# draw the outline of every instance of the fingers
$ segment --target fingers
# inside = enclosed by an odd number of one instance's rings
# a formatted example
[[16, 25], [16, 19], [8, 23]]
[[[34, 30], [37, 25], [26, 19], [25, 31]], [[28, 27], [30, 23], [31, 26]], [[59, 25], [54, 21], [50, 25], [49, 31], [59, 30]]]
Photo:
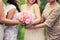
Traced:
[[34, 29], [34, 26], [32, 25], [26, 25], [25, 28], [28, 29]]

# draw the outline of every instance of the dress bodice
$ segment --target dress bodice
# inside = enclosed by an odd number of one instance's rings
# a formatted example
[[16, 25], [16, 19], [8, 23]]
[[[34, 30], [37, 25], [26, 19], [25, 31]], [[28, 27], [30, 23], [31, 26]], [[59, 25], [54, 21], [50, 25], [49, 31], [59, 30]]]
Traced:
[[24, 6], [23, 4], [23, 10], [21, 11], [27, 11], [32, 14], [34, 20], [36, 17], [34, 13], [34, 10], [33, 6], [29, 7], [28, 7], [26, 3]]

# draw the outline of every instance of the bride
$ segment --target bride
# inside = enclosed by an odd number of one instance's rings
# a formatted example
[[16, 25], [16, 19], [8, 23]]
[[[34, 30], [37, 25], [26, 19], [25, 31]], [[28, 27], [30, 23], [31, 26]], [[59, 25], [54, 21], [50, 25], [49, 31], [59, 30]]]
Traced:
[[[26, 2], [27, 3], [21, 6], [21, 11], [26, 11], [30, 12], [33, 16], [33, 20], [32, 20], [31, 24], [27, 25], [26, 27], [32, 27], [33, 26], [34, 27], [33, 25], [38, 23], [39, 23], [41, 19], [41, 15], [39, 7], [40, 5], [40, 0], [25, 0]], [[24, 40], [44, 40], [44, 29], [43, 28], [39, 28], [33, 29], [29, 28], [27, 29], [26, 30], [24, 36]], [[31, 25], [32, 23], [32, 26], [29, 26]]]

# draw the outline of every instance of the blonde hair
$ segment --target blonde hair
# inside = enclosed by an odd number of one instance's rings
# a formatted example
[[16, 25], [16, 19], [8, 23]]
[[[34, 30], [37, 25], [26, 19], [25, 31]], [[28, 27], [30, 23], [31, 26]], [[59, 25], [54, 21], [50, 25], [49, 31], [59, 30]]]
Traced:
[[[40, 8], [40, 2], [41, 4], [40, 0], [37, 0], [37, 4], [39, 5]], [[25, 3], [29, 3], [27, 2], [29, 1], [25, 0]]]

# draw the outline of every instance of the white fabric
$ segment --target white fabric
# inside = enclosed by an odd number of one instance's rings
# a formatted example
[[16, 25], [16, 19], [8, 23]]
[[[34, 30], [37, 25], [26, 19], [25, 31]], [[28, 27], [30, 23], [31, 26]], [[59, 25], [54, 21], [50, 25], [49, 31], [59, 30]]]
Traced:
[[0, 23], [0, 40], [3, 40], [4, 30], [3, 24], [2, 26]]
[[24, 36], [24, 40], [44, 40], [44, 32], [43, 28], [40, 28], [36, 29], [26, 29], [26, 31]]
[[5, 17], [7, 16], [8, 11], [9, 11], [14, 8], [16, 9], [16, 7], [14, 5], [10, 4], [9, 4], [4, 8], [5, 10], [4, 9]]

